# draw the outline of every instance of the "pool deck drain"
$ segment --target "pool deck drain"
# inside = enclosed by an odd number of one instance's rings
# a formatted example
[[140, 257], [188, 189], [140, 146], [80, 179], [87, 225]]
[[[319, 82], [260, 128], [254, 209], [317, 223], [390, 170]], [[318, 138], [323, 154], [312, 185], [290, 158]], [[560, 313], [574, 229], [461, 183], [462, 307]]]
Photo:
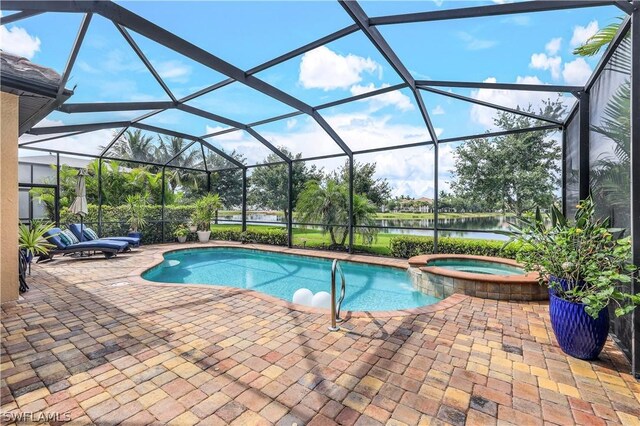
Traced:
[[[34, 265], [29, 291], [21, 301], [2, 304], [2, 378], [0, 389], [3, 418], [17, 418], [19, 413], [68, 413], [74, 424], [272, 424], [446, 424], [532, 424], [637, 425], [640, 414], [640, 385], [628, 374], [629, 364], [609, 339], [599, 362], [586, 362], [569, 358], [560, 351], [551, 331], [546, 303], [516, 303], [457, 296], [458, 300], [430, 312], [377, 317], [373, 314], [346, 318], [350, 330], [343, 333], [329, 333], [327, 314], [288, 308], [247, 292], [204, 287], [144, 286], [128, 278], [141, 267], [150, 267], [165, 250], [187, 247], [183, 245], [148, 246], [114, 259], [80, 260], [61, 258], [47, 264]], [[381, 258], [380, 263], [402, 261]], [[130, 285], [112, 286], [130, 280]]]

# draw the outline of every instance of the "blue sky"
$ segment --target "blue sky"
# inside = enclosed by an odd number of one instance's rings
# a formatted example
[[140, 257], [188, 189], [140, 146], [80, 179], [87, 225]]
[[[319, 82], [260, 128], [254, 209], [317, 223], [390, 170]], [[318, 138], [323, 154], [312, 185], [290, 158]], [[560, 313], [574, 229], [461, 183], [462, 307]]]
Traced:
[[[427, 79], [572, 84], [577, 85], [585, 83], [598, 58], [583, 59], [573, 56], [572, 49], [599, 29], [615, 21], [623, 13], [613, 6], [575, 10], [378, 27], [381, 32], [416, 79]], [[164, 2], [142, 1], [118, 3], [245, 70], [353, 23], [338, 2]], [[309, 104], [317, 105], [402, 81], [364, 35], [357, 32], [256, 75], [263, 80]], [[77, 88], [70, 102], [169, 100], [164, 92], [112, 24], [96, 14], [93, 19], [67, 86]], [[321, 111], [322, 115], [353, 150], [423, 141], [429, 138], [411, 94], [407, 89]], [[2, 28], [2, 49], [25, 56], [37, 63], [62, 71], [80, 22], [80, 16], [72, 14], [43, 14]], [[236, 82], [188, 103], [193, 106], [246, 123], [290, 112], [291, 108]], [[131, 33], [177, 98], [222, 80], [226, 77], [138, 35]], [[495, 111], [438, 95], [422, 93], [440, 138], [455, 137], [492, 130]], [[398, 191], [415, 196], [432, 195], [431, 151], [425, 149], [366, 156], [368, 161], [379, 161], [379, 175], [391, 178]], [[256, 128], [273, 143], [310, 156], [340, 152], [335, 143], [308, 117], [300, 116]], [[224, 125], [174, 110], [162, 113], [143, 122], [200, 136], [222, 129]], [[374, 16], [490, 4], [495, 2], [391, 2], [361, 2], [368, 15]], [[452, 89], [457, 93], [513, 107], [529, 104], [539, 105], [542, 100], [557, 94]], [[259, 162], [269, 152], [248, 135], [236, 132], [210, 140], [225, 150], [243, 149], [251, 163]], [[147, 111], [76, 115], [53, 112], [41, 125], [66, 124], [133, 119]], [[42, 143], [43, 147], [62, 149], [66, 146], [82, 144], [82, 152], [96, 152], [112, 133], [104, 131], [59, 141]], [[452, 167], [454, 144], [441, 147], [441, 165], [444, 175]], [[570, 96], [563, 97], [568, 106], [574, 101]]]

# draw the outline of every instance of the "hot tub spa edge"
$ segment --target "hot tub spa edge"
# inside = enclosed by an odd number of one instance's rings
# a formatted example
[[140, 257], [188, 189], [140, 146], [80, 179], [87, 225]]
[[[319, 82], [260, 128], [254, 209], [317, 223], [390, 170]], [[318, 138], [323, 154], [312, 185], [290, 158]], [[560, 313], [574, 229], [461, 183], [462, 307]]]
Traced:
[[429, 261], [446, 259], [459, 260], [471, 260], [497, 263], [517, 267], [523, 267], [512, 259], [485, 256], [450, 254], [438, 254], [436, 255], [421, 255], [412, 257], [408, 261], [410, 266], [409, 270], [415, 287], [427, 294], [442, 298], [455, 294], [463, 294], [471, 296], [498, 300], [521, 301], [548, 300], [548, 294], [546, 288], [539, 285], [537, 273], [530, 273], [505, 276], [464, 272], [437, 266], [427, 266]]

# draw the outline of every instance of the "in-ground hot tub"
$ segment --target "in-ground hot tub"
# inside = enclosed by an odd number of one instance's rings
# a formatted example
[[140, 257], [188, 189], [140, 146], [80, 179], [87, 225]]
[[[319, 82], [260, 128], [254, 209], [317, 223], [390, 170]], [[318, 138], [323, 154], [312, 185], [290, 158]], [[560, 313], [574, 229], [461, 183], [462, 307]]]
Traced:
[[482, 298], [501, 300], [526, 301], [549, 299], [546, 287], [539, 285], [537, 273], [526, 273], [518, 263], [510, 259], [492, 257], [465, 255], [442, 254], [440, 255], [425, 255], [415, 256], [409, 259], [410, 266], [409, 270], [414, 286], [425, 294], [440, 298], [445, 298], [455, 293], [459, 293]]

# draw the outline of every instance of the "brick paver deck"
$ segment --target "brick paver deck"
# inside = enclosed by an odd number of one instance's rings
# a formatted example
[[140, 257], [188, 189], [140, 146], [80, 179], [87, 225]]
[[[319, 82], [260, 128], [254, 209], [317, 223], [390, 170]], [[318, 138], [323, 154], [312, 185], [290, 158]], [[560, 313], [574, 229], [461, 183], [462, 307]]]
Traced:
[[[1, 400], [4, 424], [9, 418], [6, 413], [64, 413], [75, 424], [238, 424], [435, 424], [600, 425], [611, 424], [640, 425], [640, 386], [628, 373], [630, 367], [620, 352], [610, 341], [598, 362], [585, 362], [566, 357], [553, 339], [545, 303], [512, 303], [457, 296], [420, 313], [365, 314], [349, 317], [342, 332], [328, 333], [328, 314], [318, 311], [306, 310], [246, 291], [213, 287], [145, 284], [135, 277], [140, 268], [154, 264], [161, 252], [177, 246], [152, 246], [111, 260], [59, 258], [48, 264], [34, 266], [30, 290], [21, 301], [2, 304]], [[403, 261], [384, 259], [380, 262], [404, 265]]]

